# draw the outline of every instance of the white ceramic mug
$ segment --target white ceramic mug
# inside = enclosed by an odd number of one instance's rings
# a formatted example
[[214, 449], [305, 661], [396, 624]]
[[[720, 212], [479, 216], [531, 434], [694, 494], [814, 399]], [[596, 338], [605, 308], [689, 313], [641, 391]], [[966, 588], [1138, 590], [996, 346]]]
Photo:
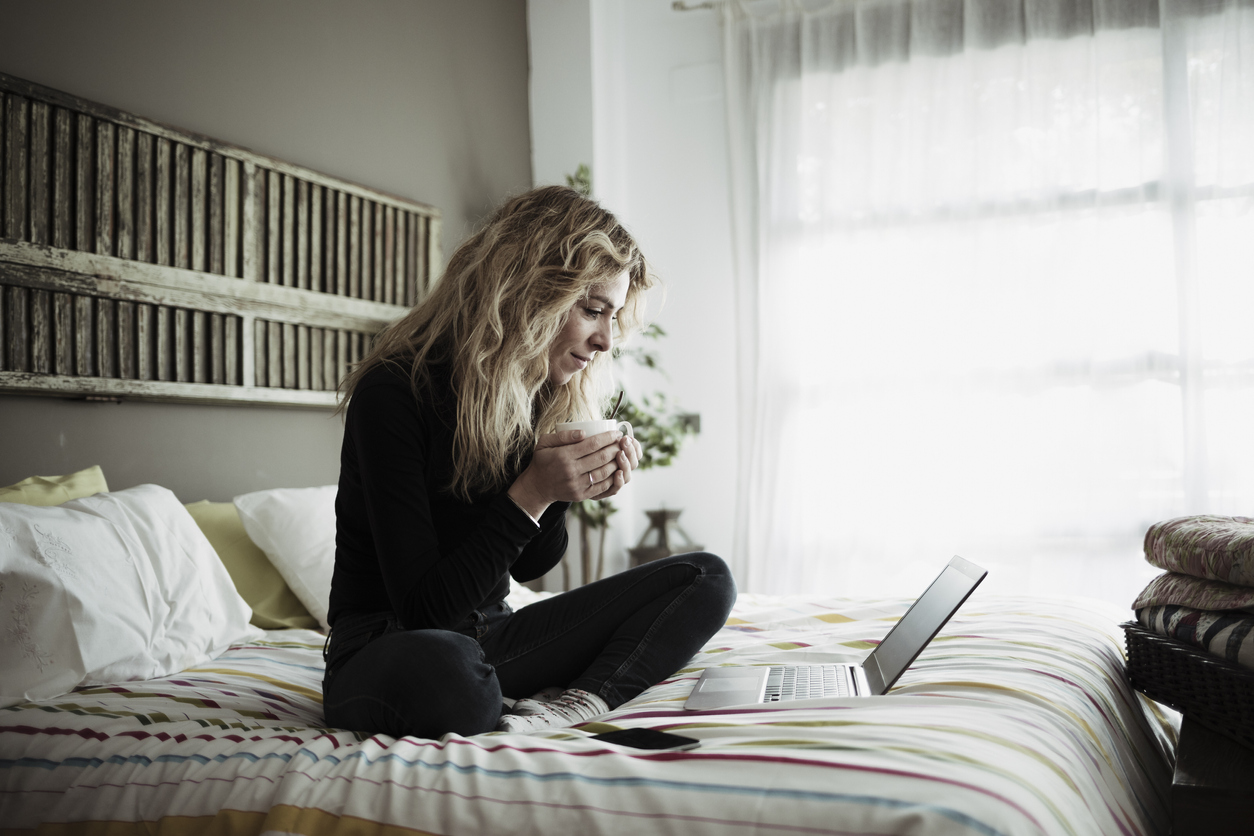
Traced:
[[616, 422], [612, 419], [569, 422], [557, 424], [557, 431], [582, 430], [587, 437], [619, 429], [626, 435], [634, 438], [634, 432], [631, 424], [625, 421]]

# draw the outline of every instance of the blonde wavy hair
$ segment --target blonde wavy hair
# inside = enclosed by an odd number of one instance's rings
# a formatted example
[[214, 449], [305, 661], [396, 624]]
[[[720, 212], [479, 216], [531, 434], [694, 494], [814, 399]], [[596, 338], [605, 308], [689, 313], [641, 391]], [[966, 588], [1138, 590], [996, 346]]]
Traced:
[[463, 499], [503, 488], [536, 443], [539, 434], [553, 431], [558, 422], [601, 418], [612, 359], [601, 351], [563, 386], [549, 383], [549, 350], [577, 303], [626, 271], [630, 282], [624, 306], [617, 316], [616, 346], [641, 327], [645, 293], [657, 281], [633, 238], [612, 213], [570, 188], [554, 186], [535, 189], [508, 200], [453, 254], [442, 277], [427, 298], [377, 336], [367, 357], [345, 378], [341, 388], [346, 402], [362, 379], [379, 364], [395, 364], [408, 371], [416, 396], [430, 380], [430, 365], [448, 364], [457, 405], [453, 455], [455, 476], [449, 490]]

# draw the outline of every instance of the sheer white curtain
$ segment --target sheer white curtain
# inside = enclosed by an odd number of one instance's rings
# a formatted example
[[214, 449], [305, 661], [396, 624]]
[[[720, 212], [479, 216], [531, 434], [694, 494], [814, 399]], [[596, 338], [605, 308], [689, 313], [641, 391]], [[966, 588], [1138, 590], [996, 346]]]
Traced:
[[730, 2], [723, 15], [736, 242], [741, 426], [735, 570], [748, 590], [916, 595], [951, 553], [985, 564], [997, 590], [1101, 596], [1126, 606], [1153, 573], [1140, 556], [1143, 530], [1156, 520], [1187, 513], [1254, 514], [1254, 3], [1244, 0], [871, 0]]

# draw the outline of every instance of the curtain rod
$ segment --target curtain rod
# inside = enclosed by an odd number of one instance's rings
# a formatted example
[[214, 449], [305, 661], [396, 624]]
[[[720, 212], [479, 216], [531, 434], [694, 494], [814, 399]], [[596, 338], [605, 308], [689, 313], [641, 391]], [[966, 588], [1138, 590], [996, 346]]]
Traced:
[[[716, 10], [725, 6], [731, 0], [704, 0], [701, 2], [685, 2], [685, 0], [673, 0], [672, 5], [672, 11], [685, 12], [703, 10]], [[827, 7], [820, 3], [811, 3], [822, 8]], [[804, 0], [801, 1], [804, 8], [807, 5]], [[756, 5], [752, 3], [748, 5]]]

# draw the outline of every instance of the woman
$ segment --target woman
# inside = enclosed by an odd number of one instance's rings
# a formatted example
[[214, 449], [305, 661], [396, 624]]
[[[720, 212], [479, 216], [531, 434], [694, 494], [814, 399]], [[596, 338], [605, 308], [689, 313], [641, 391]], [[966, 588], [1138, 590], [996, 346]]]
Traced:
[[598, 417], [614, 338], [638, 328], [645, 292], [655, 282], [635, 242], [612, 214], [570, 189], [549, 186], [513, 198], [457, 250], [432, 295], [379, 337], [368, 358], [346, 379], [348, 401], [337, 504], [337, 552], [330, 604], [324, 707], [327, 724], [369, 732], [430, 737], [568, 726], [611, 710], [680, 668], [726, 620], [736, 585], [721, 559], [701, 552], [656, 561], [512, 612], [505, 602], [510, 576], [521, 582], [538, 578], [558, 563], [566, 549], [565, 512], [572, 501], [613, 497], [629, 482], [642, 452], [635, 440], [614, 431], [586, 438], [578, 431], [554, 433], [557, 423]]

